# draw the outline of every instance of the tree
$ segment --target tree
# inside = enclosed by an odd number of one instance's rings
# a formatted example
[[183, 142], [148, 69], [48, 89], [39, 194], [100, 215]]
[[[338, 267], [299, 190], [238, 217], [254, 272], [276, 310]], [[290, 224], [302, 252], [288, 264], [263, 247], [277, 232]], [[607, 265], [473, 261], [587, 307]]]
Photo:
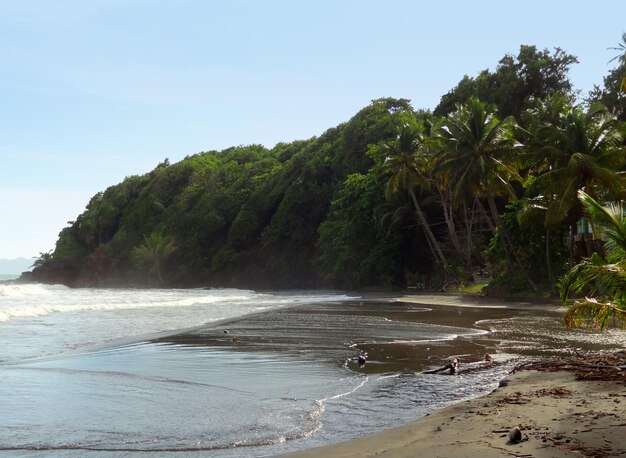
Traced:
[[537, 161], [543, 163], [545, 172], [537, 176], [528, 186], [527, 191], [528, 196], [542, 196], [547, 209], [546, 218], [546, 227], [550, 228], [565, 221], [570, 224], [570, 266], [573, 265], [573, 243], [577, 222], [582, 215], [582, 206], [577, 196], [577, 192], [582, 189], [592, 196], [603, 196], [610, 192], [617, 196], [623, 189], [623, 181], [615, 172], [616, 168], [624, 163], [624, 150], [621, 145], [622, 139], [617, 119], [602, 106], [596, 105], [586, 112], [579, 106], [564, 105], [552, 121], [532, 128], [536, 141], [543, 145], [534, 151]]
[[[523, 198], [518, 201], [518, 208], [516, 214], [516, 218], [519, 225], [524, 228], [526, 233], [532, 232], [533, 222], [542, 220], [546, 221], [546, 207], [541, 196], [533, 199]], [[553, 268], [551, 240], [552, 231], [550, 227], [545, 227], [545, 263], [550, 291], [553, 296], [557, 295], [555, 278]]]
[[619, 51], [619, 54], [612, 58], [608, 63], [617, 61], [617, 67], [611, 69], [603, 79], [603, 89], [596, 85], [590, 92], [586, 100], [590, 105], [595, 102], [599, 102], [606, 106], [620, 121], [626, 121], [626, 33], [622, 33], [622, 42], [615, 47], [608, 48], [614, 50]]
[[435, 260], [439, 261], [447, 273], [452, 275], [452, 271], [438, 241], [434, 235], [425, 214], [420, 205], [415, 193], [415, 189], [429, 189], [430, 185], [424, 166], [424, 158], [419, 154], [423, 141], [423, 137], [416, 126], [405, 124], [400, 127], [395, 139], [381, 145], [386, 154], [385, 166], [391, 173], [385, 191], [386, 199], [391, 200], [393, 195], [400, 191], [406, 192], [410, 198], [427, 239], [428, 244]]
[[409, 254], [414, 251], [407, 248], [403, 234], [386, 232], [379, 223], [381, 215], [389, 204], [385, 204], [384, 191], [386, 181], [378, 170], [372, 170], [365, 175], [359, 174], [349, 175], [331, 205], [328, 217], [319, 227], [318, 249], [320, 254], [316, 262], [326, 282], [336, 287], [351, 289], [365, 287], [372, 285], [397, 285], [404, 281], [403, 274], [405, 266], [410, 263]]
[[613, 319], [622, 325], [626, 325], [626, 220], [622, 203], [603, 206], [583, 191], [578, 191], [578, 197], [584, 206], [596, 232], [603, 234], [606, 239], [605, 247], [606, 255], [603, 257], [595, 253], [572, 268], [564, 277], [561, 284], [561, 299], [565, 303], [573, 293], [589, 295], [594, 297], [586, 297], [581, 301], [575, 301], [570, 307], [565, 316], [565, 324], [569, 327], [593, 327], [601, 330], [606, 328]]
[[41, 252], [39, 253], [39, 257], [35, 258], [34, 262], [30, 267], [38, 268], [42, 267], [50, 261], [52, 260], [53, 256], [52, 251], [47, 251], [49, 252]]
[[[434, 168], [434, 173], [444, 173], [452, 185], [452, 195], [457, 202], [461, 202], [468, 196], [473, 196], [481, 209], [480, 198], [485, 195], [492, 220], [486, 219], [496, 236], [496, 230], [500, 230], [503, 247], [509, 261], [510, 269], [514, 269], [513, 265], [514, 251], [505, 229], [501, 224], [499, 212], [495, 200], [495, 195], [502, 195], [515, 199], [516, 195], [510, 180], [521, 180], [516, 168], [514, 153], [518, 145], [514, 137], [515, 120], [511, 117], [500, 120], [491, 108], [476, 98], [470, 98], [466, 104], [457, 105], [457, 110], [447, 116], [439, 130], [439, 134], [442, 140], [443, 147], [439, 153]], [[536, 286], [520, 266], [532, 288], [536, 291]]]
[[140, 245], [133, 250], [133, 256], [136, 263], [141, 266], [146, 267], [155, 273], [161, 285], [165, 283], [162, 270], [166, 262], [176, 249], [174, 241], [164, 235], [159, 231], [155, 231], [149, 236], [144, 236], [144, 243]]
[[[571, 107], [573, 98], [567, 94], [557, 93], [534, 102], [533, 107], [525, 111], [522, 116], [526, 129], [519, 129], [519, 133], [523, 136], [528, 164], [529, 183], [533, 181], [536, 176], [551, 170], [562, 165], [561, 151], [554, 147], [554, 139], [559, 136], [559, 131], [553, 128], [561, 124], [561, 120]], [[553, 234], [560, 232], [561, 221], [553, 216], [554, 206], [551, 212], [547, 211], [555, 197], [547, 193], [542, 193], [533, 197], [526, 197], [521, 200], [517, 213], [518, 222], [526, 228], [530, 228], [532, 224], [538, 221], [542, 221], [545, 232], [545, 263], [549, 285], [552, 294], [557, 296], [555, 277], [553, 269]]]
[[[617, 60], [619, 62], [621, 67], [626, 66], [626, 32], [622, 32], [622, 42], [618, 43], [617, 47], [608, 48], [614, 50], [619, 51], [619, 54], [614, 57], [610, 62]], [[622, 72], [622, 79], [619, 88], [621, 92], [626, 93], [626, 72]]]
[[465, 76], [458, 85], [442, 97], [441, 101], [434, 111], [435, 115], [446, 115], [455, 110], [456, 104], [466, 102], [471, 97], [477, 98], [487, 103], [497, 105], [499, 116], [504, 117], [511, 115], [518, 117], [523, 110], [532, 100], [541, 99], [555, 93], [563, 92], [568, 93], [573, 89], [568, 77], [568, 72], [571, 65], [578, 62], [576, 57], [567, 53], [559, 48], [555, 48], [553, 53], [546, 49], [540, 51], [534, 46], [522, 45], [517, 56], [507, 54], [500, 61], [494, 73], [484, 69], [475, 79]]

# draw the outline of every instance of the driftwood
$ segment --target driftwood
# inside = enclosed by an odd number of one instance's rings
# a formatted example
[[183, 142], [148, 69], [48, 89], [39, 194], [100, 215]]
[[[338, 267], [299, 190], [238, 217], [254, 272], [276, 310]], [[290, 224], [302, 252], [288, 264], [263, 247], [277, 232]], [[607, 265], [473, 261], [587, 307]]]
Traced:
[[626, 384], [626, 350], [621, 350], [610, 353], [598, 353], [586, 355], [576, 355], [575, 357], [555, 359], [544, 359], [537, 361], [532, 361], [521, 364], [514, 368], [513, 372], [524, 370], [553, 371], [573, 371], [577, 379], [582, 380], [606, 380], [621, 381]]
[[444, 366], [440, 368], [422, 372], [425, 374], [434, 374], [447, 371], [451, 375], [455, 375], [461, 373], [465, 373], [474, 371], [489, 367], [493, 364], [492, 357], [488, 354], [486, 354], [483, 360], [475, 362], [469, 363], [466, 365], [468, 366], [461, 369], [459, 367], [459, 362], [456, 357]]
[[455, 358], [446, 365], [440, 368], [423, 372], [425, 374], [433, 374], [441, 372], [448, 371], [450, 375], [453, 375], [458, 373], [458, 360], [459, 359]]

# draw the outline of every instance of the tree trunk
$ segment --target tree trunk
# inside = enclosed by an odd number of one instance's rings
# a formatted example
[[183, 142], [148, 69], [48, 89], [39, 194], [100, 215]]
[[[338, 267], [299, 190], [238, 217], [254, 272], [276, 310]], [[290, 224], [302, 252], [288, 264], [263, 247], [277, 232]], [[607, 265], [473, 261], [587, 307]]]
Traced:
[[575, 240], [576, 224], [575, 222], [570, 225], [570, 237], [569, 258], [569, 269], [573, 268], [574, 264], [574, 252]]
[[496, 235], [497, 231], [496, 227], [489, 217], [481, 201], [477, 198], [476, 197], [475, 202], [479, 209], [479, 210], [485, 221], [494, 235]]
[[459, 258], [460, 259], [464, 260], [466, 269], [468, 269], [471, 273], [471, 263], [467, 261], [472, 259], [466, 255], [467, 250], [463, 250], [459, 239], [454, 220], [454, 210], [452, 206], [452, 202], [448, 191], [439, 190], [440, 198], [444, 216], [450, 239], [455, 250]]
[[[501, 222], [492, 192], [488, 192], [487, 195], [488, 203], [496, 226], [500, 228], [502, 244], [502, 246], [505, 252], [509, 261], [509, 265], [512, 270], [514, 270], [512, 259], [512, 257], [534, 293], [538, 293], [539, 291], [538, 287], [528, 274], [527, 270], [523, 267], [512, 242], [505, 227]], [[510, 248], [510, 254], [509, 252], [507, 248]]]
[[545, 244], [546, 248], [546, 260], [548, 275], [548, 280], [551, 293], [552, 296], [558, 296], [558, 291], [556, 290], [556, 286], [552, 267], [551, 244], [551, 234], [549, 229], [546, 229], [546, 240]]
[[482, 260], [479, 253], [475, 253], [475, 245], [473, 241], [473, 232], [474, 218], [476, 206], [476, 199], [474, 198], [470, 212], [470, 216], [468, 219], [468, 212], [467, 208], [463, 205], [463, 214], [465, 229], [467, 236], [467, 254], [468, 258], [466, 262], [468, 265], [472, 265], [472, 259], [476, 254], [476, 259], [482, 266]]
[[439, 244], [433, 234], [422, 210], [413, 191], [410, 189], [410, 194], [416, 209], [418, 216], [423, 227], [432, 250], [433, 250], [433, 254], [442, 264], [445, 270], [448, 274], [453, 276], [450, 268], [447, 262]]

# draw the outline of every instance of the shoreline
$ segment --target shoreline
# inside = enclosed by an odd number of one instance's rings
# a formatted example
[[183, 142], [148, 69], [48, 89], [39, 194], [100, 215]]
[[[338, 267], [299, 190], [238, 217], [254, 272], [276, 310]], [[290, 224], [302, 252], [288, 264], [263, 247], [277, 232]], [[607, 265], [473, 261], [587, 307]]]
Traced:
[[398, 297], [397, 301], [406, 303], [428, 305], [439, 305], [452, 307], [471, 308], [488, 308], [507, 309], [540, 310], [564, 312], [567, 308], [559, 302], [550, 303], [546, 301], [537, 302], [521, 300], [511, 300], [504, 298], [498, 298], [475, 296], [459, 294], [432, 294], [424, 293], [422, 294], [407, 294]]
[[[626, 426], [626, 389], [623, 382], [606, 380], [577, 380], [574, 373], [567, 371], [549, 372], [533, 370], [521, 370], [504, 379], [498, 388], [489, 394], [437, 410], [411, 423], [341, 443], [282, 455], [281, 457], [303, 458], [325, 456], [352, 458], [373, 456], [396, 457], [422, 456], [427, 457], [496, 457], [507, 456], [530, 457], [605, 456], [626, 456], [626, 438], [623, 433]], [[509, 430], [518, 426], [523, 440], [517, 443], [509, 441]]]
[[[489, 394], [461, 402], [436, 410], [410, 423], [343, 442], [281, 455], [286, 458], [311, 458], [324, 455], [340, 458], [351, 458], [375, 456], [394, 457], [422, 456], [427, 457], [499, 457], [506, 456], [554, 458], [572, 456], [626, 456], [626, 436], [622, 435], [626, 427], [626, 379], [623, 374], [621, 380], [581, 380], [570, 370], [534, 370], [525, 368], [505, 377], [497, 388]], [[488, 308], [516, 308], [557, 311], [564, 311], [564, 306], [468, 297], [460, 295], [428, 294], [398, 296], [397, 302], [434, 306]], [[519, 427], [522, 437], [520, 442], [509, 441], [509, 434], [514, 427]]]

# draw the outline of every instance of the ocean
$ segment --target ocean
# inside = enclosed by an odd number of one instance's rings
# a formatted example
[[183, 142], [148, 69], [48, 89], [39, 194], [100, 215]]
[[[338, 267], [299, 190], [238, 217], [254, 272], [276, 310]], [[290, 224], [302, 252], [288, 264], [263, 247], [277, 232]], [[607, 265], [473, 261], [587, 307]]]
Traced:
[[[563, 330], [559, 313], [547, 307], [515, 307], [505, 303], [461, 308], [402, 303], [391, 297], [365, 297], [351, 293], [316, 291], [270, 292], [230, 289], [72, 289], [57, 285], [0, 285], [0, 456], [43, 457], [209, 456], [214, 457], [271, 456], [349, 439], [414, 420], [437, 408], [492, 391], [514, 365], [524, 359], [590, 349], [607, 349], [624, 344], [623, 334], [617, 331], [604, 334]], [[462, 373], [457, 376], [423, 374], [424, 369], [441, 366], [451, 357], [460, 358]], [[485, 353], [492, 354], [496, 363], [487, 369], [472, 370]], [[357, 355], [367, 355], [366, 365], [358, 365]]]

